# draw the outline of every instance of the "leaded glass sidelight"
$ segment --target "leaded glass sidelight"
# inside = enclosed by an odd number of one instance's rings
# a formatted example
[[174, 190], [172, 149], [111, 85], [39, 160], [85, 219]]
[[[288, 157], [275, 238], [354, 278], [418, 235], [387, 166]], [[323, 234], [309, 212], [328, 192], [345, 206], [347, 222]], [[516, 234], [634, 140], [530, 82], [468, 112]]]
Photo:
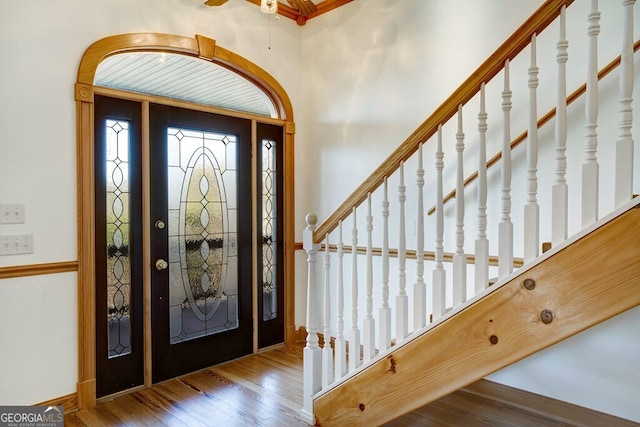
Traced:
[[168, 159], [168, 205], [170, 342], [173, 344], [238, 328], [238, 308], [237, 203], [236, 136], [170, 127], [167, 131]]
[[263, 270], [262, 279], [263, 322], [277, 318], [277, 278], [276, 274], [277, 260], [277, 222], [276, 147], [275, 141], [263, 140], [261, 145], [262, 165], [262, 257]]
[[130, 200], [129, 179], [129, 147], [130, 143], [129, 122], [122, 120], [106, 120], [105, 130], [106, 136], [106, 250], [107, 298], [108, 357], [111, 358], [131, 353], [130, 299], [131, 283], [131, 262], [129, 249], [130, 235], [130, 219], [129, 204]]

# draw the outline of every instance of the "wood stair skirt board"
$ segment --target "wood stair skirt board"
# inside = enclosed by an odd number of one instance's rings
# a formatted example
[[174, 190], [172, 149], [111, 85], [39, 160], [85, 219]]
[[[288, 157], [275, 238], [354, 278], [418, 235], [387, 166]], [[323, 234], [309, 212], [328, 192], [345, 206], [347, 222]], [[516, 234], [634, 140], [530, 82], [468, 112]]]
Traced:
[[[640, 243], [637, 237], [640, 233], [640, 209], [635, 206], [564, 248], [560, 248], [541, 262], [515, 275], [503, 285], [452, 317], [367, 367], [346, 382], [319, 396], [314, 403], [314, 414], [319, 425], [371, 425], [384, 423], [412, 411], [468, 385], [498, 370], [640, 304]], [[535, 287], [525, 288], [524, 282], [528, 279], [534, 280]], [[604, 253], [616, 255], [603, 257]]]

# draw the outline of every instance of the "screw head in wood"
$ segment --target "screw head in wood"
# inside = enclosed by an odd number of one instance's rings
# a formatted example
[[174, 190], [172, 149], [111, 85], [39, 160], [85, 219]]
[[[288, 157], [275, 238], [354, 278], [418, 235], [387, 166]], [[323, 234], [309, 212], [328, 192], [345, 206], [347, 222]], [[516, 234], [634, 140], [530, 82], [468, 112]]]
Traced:
[[550, 324], [553, 320], [554, 316], [553, 312], [547, 309], [546, 309], [542, 311], [540, 315], [542, 322], [546, 324]]
[[530, 279], [525, 279], [523, 283], [524, 288], [528, 290], [534, 290], [536, 286], [536, 284], [535, 280], [528, 278]]

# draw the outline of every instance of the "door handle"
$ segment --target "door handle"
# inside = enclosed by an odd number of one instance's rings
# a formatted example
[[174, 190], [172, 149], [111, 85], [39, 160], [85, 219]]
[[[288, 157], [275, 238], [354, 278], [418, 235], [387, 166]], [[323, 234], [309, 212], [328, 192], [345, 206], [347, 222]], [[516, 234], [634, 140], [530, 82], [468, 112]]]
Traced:
[[167, 269], [168, 265], [167, 261], [166, 261], [163, 259], [158, 259], [155, 264], [157, 270], [159, 270], [159, 271]]

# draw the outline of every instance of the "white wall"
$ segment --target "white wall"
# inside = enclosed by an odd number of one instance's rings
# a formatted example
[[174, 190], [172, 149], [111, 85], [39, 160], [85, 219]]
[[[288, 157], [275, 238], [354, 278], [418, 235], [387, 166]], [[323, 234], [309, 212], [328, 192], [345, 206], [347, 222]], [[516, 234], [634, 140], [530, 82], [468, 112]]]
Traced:
[[[310, 174], [323, 177], [309, 183], [309, 208], [322, 219], [335, 209], [381, 162], [433, 112], [460, 83], [543, 2], [537, 1], [516, 2], [505, 0], [482, 2], [467, 0], [443, 1], [431, 0], [405, 0], [398, 2], [369, 0], [353, 2], [309, 22], [303, 29], [304, 73], [310, 84], [305, 86], [306, 97], [313, 100], [310, 129], [314, 143], [306, 145], [310, 151], [306, 156], [319, 159], [312, 164]], [[349, 170], [348, 179], [337, 171]], [[509, 19], [494, 19], [504, 15]]]
[[[543, 2], [458, 0], [445, 2], [420, 0], [396, 2], [371, 0], [354, 2], [308, 23], [302, 34], [304, 73], [311, 84], [305, 87], [306, 98], [313, 100], [309, 117], [310, 140], [298, 155], [316, 161], [304, 164], [311, 179], [296, 184], [305, 186], [306, 198], [297, 214], [301, 219], [307, 211], [317, 213], [321, 223], [484, 59]], [[632, 366], [640, 349], [637, 337], [637, 319], [640, 309], [635, 309], [491, 376], [491, 380], [639, 421], [637, 392], [640, 388], [640, 373]], [[602, 213], [612, 210], [612, 156], [606, 150], [618, 137], [617, 71], [601, 82], [603, 106], [599, 114], [601, 179], [600, 184]], [[580, 175], [584, 154], [584, 100], [569, 107], [570, 128], [567, 154], [571, 156], [567, 172], [571, 192], [570, 235], [579, 230]], [[567, 90], [571, 92], [586, 80], [586, 71], [581, 67], [587, 54], [585, 38], [590, 1], [578, 0], [569, 8], [567, 37], [570, 41]], [[538, 39], [539, 92], [538, 109], [540, 116], [554, 106], [555, 95], [557, 23]], [[553, 121], [540, 131], [539, 177], [541, 216], [541, 241], [550, 241], [549, 193], [554, 177], [548, 168], [555, 162]], [[599, 68], [620, 52], [621, 1], [600, 1], [601, 27], [599, 42]], [[528, 51], [511, 65], [511, 89], [513, 93], [512, 133], [513, 138], [527, 128], [528, 79]], [[526, 195], [523, 146], [514, 152], [514, 173], [512, 185], [514, 233], [517, 256], [522, 256], [523, 206]], [[500, 93], [502, 77], [488, 87], [487, 103], [489, 116], [488, 155], [496, 154], [502, 142]], [[477, 126], [478, 98], [464, 108], [465, 166], [467, 173], [477, 168]], [[433, 205], [435, 139], [425, 145], [426, 195], [425, 208]], [[390, 247], [398, 248], [397, 173], [389, 179], [391, 200]], [[467, 202], [465, 252], [473, 252], [476, 221], [476, 204], [473, 194]], [[351, 327], [351, 256], [344, 256], [345, 300], [345, 334]], [[456, 121], [444, 126], [445, 162], [449, 168], [455, 160]], [[361, 330], [365, 312], [365, 260], [361, 256], [358, 265], [359, 294], [358, 326]], [[449, 203], [445, 223], [445, 251], [455, 251], [454, 205]], [[407, 247], [415, 248], [415, 196], [407, 198]], [[381, 194], [374, 193], [374, 246], [381, 247]], [[380, 304], [380, 260], [374, 258], [374, 317]], [[408, 193], [415, 192], [415, 160], [409, 160], [404, 174]], [[426, 219], [426, 248], [433, 251], [434, 217]], [[391, 305], [398, 290], [396, 260], [391, 259]], [[365, 246], [364, 207], [358, 209], [359, 226], [358, 245]], [[411, 262], [407, 267], [407, 291], [411, 305], [412, 287], [417, 274]], [[351, 245], [351, 218], [345, 221], [343, 233], [344, 245]], [[640, 74], [636, 72], [635, 112], [640, 109]], [[497, 254], [496, 229], [488, 229], [492, 255]], [[445, 193], [454, 188], [454, 172], [445, 172]], [[494, 198], [488, 208], [488, 215], [499, 218], [500, 206]], [[425, 263], [425, 281], [430, 289], [432, 263]], [[489, 181], [494, 189], [500, 184], [495, 169]], [[636, 139], [640, 131], [640, 120], [636, 120], [632, 132]], [[336, 275], [336, 256], [331, 254], [331, 274]], [[637, 9], [634, 18], [636, 30], [640, 25], [640, 14]], [[634, 189], [640, 192], [640, 178], [636, 173]], [[640, 162], [640, 149], [635, 151], [636, 171]], [[640, 68], [640, 61], [636, 55], [636, 70]], [[467, 276], [473, 278], [473, 269], [469, 268]], [[325, 278], [319, 272], [319, 284]]]
[[0, 310], [2, 317], [0, 324], [0, 339], [2, 343], [2, 351], [0, 357], [0, 405], [16, 405], [33, 404], [75, 392], [75, 384], [78, 370], [76, 344], [78, 338], [76, 312], [76, 273], [61, 274], [4, 280], [0, 284]]
[[[133, 32], [155, 32], [190, 36], [201, 34], [216, 40], [218, 44], [256, 63], [276, 78], [289, 94], [296, 112], [302, 111], [299, 38], [301, 33], [295, 22], [285, 19], [271, 21], [271, 50], [268, 43], [268, 21], [258, 8], [245, 1], [232, 0], [220, 8], [206, 8], [201, 0], [107, 0], [101, 1], [67, 0], [57, 1], [36, 0], [28, 2], [6, 1], [0, 2], [0, 49], [3, 53], [0, 82], [0, 203], [20, 203], [26, 206], [26, 223], [18, 225], [0, 225], [0, 235], [34, 234], [35, 254], [0, 257], [0, 267], [17, 265], [77, 260], [76, 234], [76, 148], [74, 84], [79, 63], [86, 48], [94, 42], [109, 35]], [[0, 347], [0, 404], [32, 404], [75, 392], [77, 377], [77, 334], [76, 273], [0, 280]], [[303, 116], [301, 112], [298, 124], [302, 128]]]

